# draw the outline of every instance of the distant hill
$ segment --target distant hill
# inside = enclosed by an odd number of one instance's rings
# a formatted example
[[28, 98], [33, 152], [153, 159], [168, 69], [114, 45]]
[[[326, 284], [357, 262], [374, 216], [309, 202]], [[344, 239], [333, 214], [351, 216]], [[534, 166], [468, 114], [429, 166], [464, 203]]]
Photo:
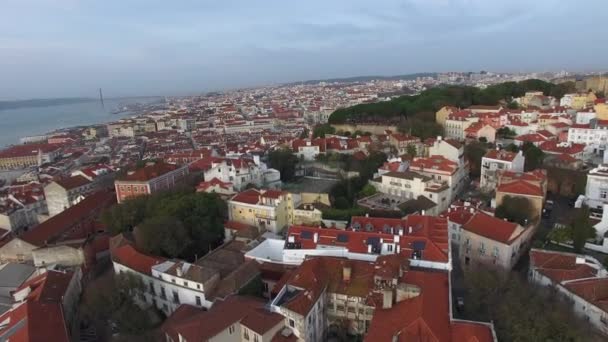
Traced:
[[54, 99], [30, 99], [26, 100], [4, 101], [0, 101], [0, 110], [5, 110], [22, 108], [35, 107], [43, 107], [63, 105], [81, 103], [89, 102], [98, 101], [98, 99], [90, 98], [58, 98]]
[[310, 80], [297, 82], [287, 83], [284, 85], [299, 85], [303, 84], [305, 85], [316, 84], [321, 82], [334, 83], [347, 83], [362, 82], [366, 82], [374, 80], [410, 80], [415, 79], [418, 77], [435, 77], [438, 73], [416, 73], [412, 74], [390, 76], [359, 76], [343, 78], [335, 78], [314, 80]]

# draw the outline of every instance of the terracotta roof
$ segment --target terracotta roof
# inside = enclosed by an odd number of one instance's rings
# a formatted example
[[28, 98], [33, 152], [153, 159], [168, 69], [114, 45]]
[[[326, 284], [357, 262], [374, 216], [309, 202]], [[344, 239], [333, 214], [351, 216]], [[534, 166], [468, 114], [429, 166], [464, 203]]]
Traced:
[[55, 181], [55, 183], [56, 183], [63, 187], [64, 189], [69, 190], [84, 186], [91, 183], [90, 180], [81, 175], [76, 175], [78, 176], [72, 176], [67, 178], [63, 178]]
[[143, 274], [151, 274], [152, 267], [165, 261], [165, 259], [163, 258], [153, 256], [142, 253], [135, 249], [135, 247], [130, 244], [126, 244], [111, 250], [112, 260], [131, 269]]
[[427, 158], [415, 158], [410, 164], [410, 168], [414, 171], [422, 171], [429, 172], [440, 171], [447, 172], [454, 175], [458, 168], [458, 164], [440, 155], [433, 155]]
[[38, 155], [39, 151], [43, 153], [48, 153], [57, 150], [62, 147], [62, 145], [56, 144], [27, 144], [23, 145], [17, 145], [9, 147], [0, 151], [0, 158], [10, 158], [19, 157], [34, 156]]
[[597, 278], [595, 279], [577, 280], [569, 282], [564, 285], [567, 289], [574, 293], [588, 302], [594, 305], [603, 311], [608, 313], [608, 278]]
[[577, 154], [583, 152], [585, 146], [584, 144], [570, 143], [562, 143], [555, 141], [547, 141], [538, 146], [542, 151], [557, 154]]
[[146, 182], [161, 176], [175, 170], [179, 168], [179, 166], [162, 162], [157, 162], [152, 165], [148, 165], [133, 171], [129, 171], [127, 174], [117, 178], [117, 181], [122, 182]]
[[256, 204], [259, 202], [260, 192], [257, 190], [253, 189], [249, 189], [235, 195], [235, 196], [231, 198], [231, 201], [238, 202], [240, 202], [250, 204]]
[[556, 283], [578, 279], [596, 277], [599, 271], [585, 263], [577, 263], [577, 257], [585, 257], [570, 253], [559, 252], [544, 250], [532, 249], [530, 252], [530, 259], [531, 267], [535, 269], [540, 273], [549, 278]]
[[539, 185], [532, 184], [523, 180], [518, 180], [504, 184], [500, 184], [497, 189], [498, 192], [513, 194], [535, 196], [541, 197], [544, 195], [542, 190]]
[[197, 190], [199, 190], [203, 191], [209, 188], [209, 187], [218, 186], [224, 189], [231, 189], [233, 183], [229, 182], [224, 182], [219, 179], [215, 177], [211, 179], [212, 180], [202, 182], [197, 185]]
[[477, 212], [463, 227], [463, 229], [481, 236], [506, 244], [511, 244], [517, 236], [519, 236], [523, 231], [523, 229], [518, 232], [519, 224], [509, 222], [489, 215], [482, 212]]
[[183, 305], [163, 323], [161, 329], [176, 341], [179, 339], [178, 334], [188, 341], [205, 341], [209, 340], [223, 331], [232, 325], [239, 322], [248, 324], [247, 327], [254, 331], [267, 331], [282, 322], [284, 318], [280, 315], [276, 313], [264, 312], [266, 302], [258, 298], [239, 296], [232, 296], [224, 300], [217, 300], [212, 307], [208, 311], [198, 310]]
[[49, 243], [55, 242], [63, 237], [82, 238], [86, 238], [89, 232], [88, 227], [82, 227], [73, 232], [69, 232], [72, 228], [83, 221], [97, 216], [101, 214], [101, 210], [105, 209], [116, 203], [116, 197], [114, 193], [109, 191], [103, 191], [92, 194], [77, 204], [52, 217], [40, 224], [32, 228], [18, 238], [39, 247]]
[[513, 161], [519, 153], [509, 152], [510, 151], [491, 149], [493, 150], [489, 150], [485, 155], [484, 158], [488, 158], [497, 160], [508, 161]]

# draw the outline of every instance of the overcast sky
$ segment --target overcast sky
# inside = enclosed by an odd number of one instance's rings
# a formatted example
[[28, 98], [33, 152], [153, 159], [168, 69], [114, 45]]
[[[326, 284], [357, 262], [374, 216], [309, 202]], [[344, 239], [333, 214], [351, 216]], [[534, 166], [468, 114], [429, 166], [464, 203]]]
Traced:
[[608, 0], [350, 0], [346, 1], [330, 0], [174, 0], [0, 0], [0, 99], [76, 96], [95, 96], [98, 87], [102, 87], [106, 96], [191, 94], [210, 90], [312, 79], [366, 75], [389, 75], [429, 71], [468, 71], [472, 70], [517, 71], [608, 70]]

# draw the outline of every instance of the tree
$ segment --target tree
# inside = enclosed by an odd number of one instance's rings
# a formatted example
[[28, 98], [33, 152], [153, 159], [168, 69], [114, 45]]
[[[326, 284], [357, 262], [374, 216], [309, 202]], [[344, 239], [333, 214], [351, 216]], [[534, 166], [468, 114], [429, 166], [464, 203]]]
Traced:
[[472, 142], [464, 146], [464, 155], [469, 163], [470, 167], [470, 173], [474, 176], [479, 177], [481, 169], [481, 163], [483, 156], [487, 153], [487, 148], [485, 144], [480, 142]]
[[333, 127], [329, 124], [323, 124], [321, 125], [317, 125], [313, 130], [313, 135], [315, 138], [318, 137], [324, 138], [326, 134], [334, 134], [336, 131], [334, 127]]
[[573, 247], [575, 252], [579, 253], [583, 251], [585, 243], [589, 240], [596, 237], [596, 231], [591, 223], [589, 218], [590, 212], [588, 206], [584, 206], [581, 208], [577, 209], [571, 224], [570, 231], [571, 229]]
[[512, 138], [518, 135], [517, 134], [514, 130], [513, 130], [507, 127], [500, 127], [496, 132], [497, 136], [505, 138]]
[[511, 101], [507, 104], [507, 108], [510, 109], [517, 109], [519, 108], [519, 104], [515, 101]]
[[413, 158], [417, 156], [417, 149], [415, 145], [411, 144], [409, 144], [406, 149], [409, 156]]
[[498, 341], [562, 341], [566, 342], [601, 341], [594, 335], [593, 330], [589, 323], [580, 319], [572, 312], [571, 305], [563, 300], [555, 291], [528, 283], [525, 278], [516, 273], [508, 275], [502, 275], [495, 272], [478, 269], [473, 272], [466, 272], [464, 281], [466, 289], [464, 319], [480, 321], [493, 321]]
[[530, 171], [534, 170], [538, 168], [542, 165], [545, 155], [543, 151], [539, 148], [529, 142], [525, 142], [522, 146], [522, 150], [525, 158], [525, 163], [524, 165], [525, 171]]
[[495, 216], [499, 218], [505, 218], [510, 221], [517, 223], [523, 226], [526, 226], [539, 218], [534, 215], [532, 203], [526, 197], [504, 196], [501, 204], [496, 209]]
[[359, 193], [359, 196], [362, 197], [366, 197], [374, 195], [377, 191], [375, 187], [369, 183], [365, 185]]
[[170, 217], [153, 217], [146, 220], [136, 228], [136, 239], [138, 247], [143, 251], [155, 255], [161, 255], [171, 258], [175, 258], [181, 255], [190, 245], [193, 241], [190, 238], [188, 232], [180, 220]]
[[[216, 194], [196, 193], [191, 190], [187, 191], [164, 192], [148, 196], [143, 196], [123, 202], [114, 206], [102, 214], [102, 221], [109, 229], [112, 234], [117, 234], [131, 231], [134, 227], [154, 218], [172, 218], [181, 223], [185, 229], [189, 238], [192, 242], [181, 252], [180, 257], [185, 259], [192, 260], [197, 256], [202, 256], [210, 249], [222, 243], [224, 236], [223, 223], [227, 215], [226, 203]], [[172, 229], [172, 225], [165, 228]], [[169, 251], [172, 246], [167, 246]]]
[[339, 197], [334, 200], [334, 207], [338, 209], [346, 209], [350, 207], [351, 207], [351, 205], [348, 200], [344, 197]]
[[299, 160], [297, 156], [292, 153], [294, 152], [290, 149], [282, 149], [278, 150], [275, 150], [269, 153], [269, 161], [270, 167], [279, 171], [281, 175], [281, 181], [286, 182], [292, 181], [295, 177], [295, 173]]
[[505, 147], [505, 150], [515, 153], [519, 152], [519, 147], [513, 143], [511, 143]]

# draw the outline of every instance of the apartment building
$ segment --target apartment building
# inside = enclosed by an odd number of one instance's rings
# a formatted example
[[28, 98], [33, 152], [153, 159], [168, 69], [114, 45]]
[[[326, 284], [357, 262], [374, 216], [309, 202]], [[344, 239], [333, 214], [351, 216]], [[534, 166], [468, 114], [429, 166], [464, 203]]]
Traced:
[[473, 268], [481, 266], [495, 268], [499, 270], [508, 271], [512, 269], [529, 245], [535, 230], [532, 225], [525, 227], [519, 225], [490, 215], [478, 210], [465, 224], [461, 226], [462, 230], [460, 235], [459, 258], [462, 265], [466, 268]]
[[525, 158], [522, 151], [516, 153], [503, 150], [489, 150], [483, 157], [481, 163], [481, 169], [480, 186], [483, 191], [492, 191], [496, 188], [498, 177], [497, 172], [504, 170], [510, 170], [516, 172], [524, 172], [524, 166]]
[[54, 216], [68, 208], [80, 202], [87, 196], [96, 190], [92, 182], [88, 179], [80, 175], [55, 180], [44, 187], [44, 190], [49, 216]]
[[604, 204], [608, 204], [608, 165], [599, 165], [599, 166], [590, 170], [587, 175], [587, 180], [585, 192], [585, 201], [588, 206], [595, 209], [602, 209]]
[[235, 190], [240, 191], [244, 190], [247, 185], [251, 184], [259, 187], [264, 185], [264, 173], [258, 162], [257, 164], [253, 159], [241, 158], [234, 159], [228, 158], [216, 158], [212, 157], [210, 168], [204, 172], [204, 179], [209, 180], [216, 178], [224, 182], [232, 183]]
[[451, 189], [447, 181], [439, 180], [421, 174], [413, 171], [396, 172], [392, 171], [383, 174], [368, 182], [372, 185], [380, 192], [386, 194], [408, 199], [415, 199], [422, 195], [432, 201], [437, 205], [437, 211], [441, 212], [446, 209], [450, 202], [451, 193]]
[[441, 155], [432, 155], [427, 158], [415, 158], [410, 164], [409, 169], [422, 175], [429, 177], [434, 180], [441, 182], [445, 182], [449, 187], [449, 197], [450, 202], [465, 188], [466, 172], [464, 166], [459, 166], [458, 163], [450, 160]]
[[188, 165], [179, 166], [162, 162], [146, 163], [144, 167], [134, 170], [130, 170], [124, 175], [117, 177], [114, 183], [118, 202], [120, 203], [129, 198], [148, 195], [172, 189], [181, 182], [182, 182], [189, 173]]
[[36, 144], [14, 145], [0, 151], [0, 170], [23, 169], [30, 167], [37, 166], [47, 163], [53, 162], [61, 154], [61, 145], [51, 144], [44, 144], [36, 143]]
[[287, 192], [275, 190], [263, 190], [249, 189], [236, 195], [228, 201], [229, 220], [257, 227], [260, 232], [269, 231], [275, 233], [280, 233], [290, 222], [290, 211], [288, 207], [289, 197]]

